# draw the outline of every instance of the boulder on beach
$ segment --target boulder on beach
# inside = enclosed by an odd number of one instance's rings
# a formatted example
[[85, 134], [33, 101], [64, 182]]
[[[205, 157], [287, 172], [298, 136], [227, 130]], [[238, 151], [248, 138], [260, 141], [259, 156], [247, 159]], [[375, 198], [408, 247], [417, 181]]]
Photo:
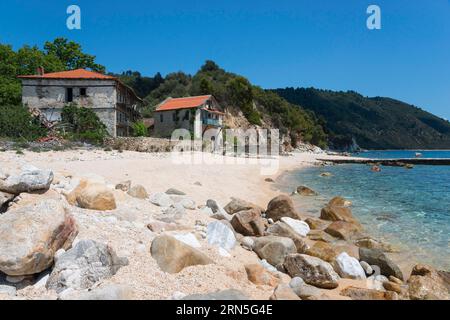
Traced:
[[306, 186], [298, 186], [296, 190], [299, 195], [306, 196], [315, 196], [319, 194], [310, 188]]
[[188, 245], [187, 245], [171, 236], [167, 235], [162, 235], [157, 237], [152, 241], [151, 250], [151, 255], [157, 262], [159, 267], [164, 271], [170, 273], [178, 273], [186, 267], [197, 265], [205, 265], [213, 263], [212, 260], [200, 251]]
[[325, 229], [325, 232], [329, 234], [334, 237], [345, 240], [350, 240], [360, 235], [360, 230], [361, 230], [359, 226], [352, 223], [347, 222], [343, 221], [336, 221], [332, 223]]
[[333, 267], [329, 263], [318, 258], [303, 254], [289, 254], [284, 261], [284, 266], [288, 274], [292, 277], [300, 277], [308, 284], [321, 288], [328, 289], [333, 289], [338, 287], [339, 276], [333, 269]]
[[169, 207], [173, 205], [175, 203], [174, 202], [168, 194], [164, 193], [155, 193], [150, 195], [150, 202], [155, 205], [157, 206], [164, 207]]
[[363, 237], [365, 238], [358, 239], [353, 243], [359, 247], [371, 249], [377, 249], [386, 252], [395, 252], [394, 248], [390, 245], [375, 239], [368, 237]]
[[235, 231], [245, 236], [262, 236], [264, 233], [265, 226], [259, 210], [255, 209], [251, 209], [244, 211], [240, 211], [234, 214], [233, 218], [231, 220], [231, 224]]
[[149, 196], [145, 188], [141, 185], [133, 185], [129, 190], [127, 193], [131, 196], [135, 198], [142, 199], [147, 199]]
[[311, 230], [308, 234], [308, 239], [316, 241], [319, 241], [331, 243], [337, 240], [337, 239], [329, 234], [322, 230]]
[[310, 231], [309, 225], [306, 222], [288, 217], [282, 217], [280, 220], [294, 230], [295, 233], [305, 238]]
[[8, 275], [14, 276], [29, 275], [38, 273], [46, 269], [52, 265], [55, 252], [62, 248], [68, 249], [77, 235], [78, 231], [74, 218], [62, 204], [62, 201], [48, 200], [43, 200], [36, 203], [10, 210], [0, 216], [0, 271]]
[[17, 174], [3, 175], [4, 179], [0, 179], [0, 191], [12, 194], [17, 195], [24, 192], [28, 193], [40, 191], [45, 191], [49, 189], [54, 177], [53, 171], [49, 170], [44, 170], [28, 165], [22, 167], [21, 172]]
[[297, 253], [304, 253], [308, 248], [308, 246], [305, 242], [302, 236], [301, 236], [296, 232], [287, 224], [286, 223], [281, 221], [277, 221], [277, 222], [271, 225], [267, 228], [266, 233], [269, 235], [284, 237], [286, 237], [292, 239], [297, 249]]
[[359, 225], [359, 223], [355, 218], [352, 213], [350, 208], [346, 207], [332, 206], [326, 205], [321, 211], [321, 213], [320, 218], [324, 220], [335, 221], [343, 221], [356, 224], [357, 225]]
[[383, 251], [376, 249], [359, 248], [360, 260], [367, 262], [371, 265], [375, 265], [379, 267], [381, 274], [388, 277], [392, 275], [393, 276], [399, 279], [404, 279], [402, 272], [398, 266], [389, 258], [386, 255]]
[[274, 266], [279, 265], [283, 263], [286, 256], [293, 253], [297, 253], [297, 248], [294, 243], [292, 239], [284, 237], [274, 236], [266, 236], [262, 237], [254, 238], [254, 244], [253, 249], [258, 255], [261, 259], [265, 259], [269, 263]]
[[281, 195], [272, 199], [269, 203], [266, 212], [266, 217], [277, 221], [284, 217], [289, 217], [294, 219], [301, 220], [300, 214], [296, 212], [293, 202], [291, 198], [285, 195]]
[[245, 211], [253, 209], [260, 212], [264, 212], [262, 208], [250, 202], [237, 198], [232, 197], [230, 202], [225, 206], [224, 210], [229, 214], [234, 214], [241, 211]]
[[311, 285], [305, 283], [303, 279], [299, 277], [293, 277], [289, 283], [289, 285], [296, 295], [302, 299], [308, 300], [311, 299], [318, 298], [322, 294], [322, 290]]
[[309, 248], [305, 253], [308, 255], [316, 257], [328, 262], [332, 263], [338, 254], [338, 253], [331, 245], [325, 242], [321, 241], [317, 241], [314, 245]]
[[366, 275], [364, 270], [357, 259], [348, 255], [346, 252], [343, 252], [337, 256], [333, 264], [337, 272], [342, 278], [357, 279], [366, 279]]
[[236, 238], [232, 229], [231, 229], [225, 224], [219, 221], [215, 221], [209, 223], [207, 227], [207, 240], [209, 244], [218, 246], [228, 251], [232, 250], [236, 244]]
[[353, 300], [398, 300], [398, 294], [394, 292], [386, 291], [388, 292], [372, 289], [360, 288], [351, 286], [345, 289], [339, 294], [349, 297]]
[[128, 265], [128, 260], [125, 258], [119, 258], [111, 247], [105, 244], [90, 240], [81, 240], [72, 248], [59, 256], [51, 273], [46, 285], [47, 289], [53, 289], [59, 292], [69, 289], [80, 290], [89, 288], [99, 281], [112, 277], [122, 267]]
[[66, 197], [68, 201], [71, 205], [75, 205], [81, 208], [86, 209], [101, 211], [113, 210], [116, 209], [116, 203], [114, 195], [112, 190], [108, 189], [104, 184], [97, 182], [92, 182], [88, 180], [81, 180], [78, 186], [69, 194]]
[[306, 218], [305, 221], [307, 223], [311, 230], [321, 230], [327, 227], [330, 223], [329, 221], [321, 220], [323, 219], [314, 218], [308, 217], [310, 218]]
[[275, 288], [273, 293], [269, 299], [272, 300], [301, 300], [292, 289], [291, 287], [285, 284], [280, 284]]
[[342, 197], [338, 196], [337, 196], [333, 198], [328, 202], [328, 206], [334, 207], [332, 206], [341, 207], [350, 207], [352, 204], [352, 202]]
[[244, 266], [247, 274], [248, 280], [257, 285], [259, 285], [276, 286], [280, 281], [278, 278], [273, 275], [262, 266], [261, 264], [256, 263], [254, 264], [248, 264]]
[[187, 194], [185, 193], [184, 192], [174, 188], [169, 188], [165, 193], [169, 195], [178, 195], [183, 196]]
[[417, 300], [449, 300], [450, 298], [449, 290], [446, 285], [445, 280], [433, 267], [427, 265], [419, 264], [413, 267], [410, 278], [407, 280], [408, 286], [408, 292], [410, 299]]

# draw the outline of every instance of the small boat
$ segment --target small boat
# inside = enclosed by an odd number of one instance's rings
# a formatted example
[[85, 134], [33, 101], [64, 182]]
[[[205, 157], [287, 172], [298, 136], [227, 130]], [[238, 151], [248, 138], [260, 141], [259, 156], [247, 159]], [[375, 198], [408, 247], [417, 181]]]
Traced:
[[415, 157], [418, 158], [422, 157], [424, 155], [421, 153], [417, 152], [416, 154], [415, 152]]

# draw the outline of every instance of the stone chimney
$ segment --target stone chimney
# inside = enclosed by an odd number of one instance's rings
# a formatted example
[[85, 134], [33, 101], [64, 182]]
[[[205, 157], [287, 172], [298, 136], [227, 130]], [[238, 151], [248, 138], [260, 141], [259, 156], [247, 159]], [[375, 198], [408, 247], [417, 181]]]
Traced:
[[43, 76], [45, 74], [45, 70], [43, 66], [39, 66], [37, 69], [37, 75]]

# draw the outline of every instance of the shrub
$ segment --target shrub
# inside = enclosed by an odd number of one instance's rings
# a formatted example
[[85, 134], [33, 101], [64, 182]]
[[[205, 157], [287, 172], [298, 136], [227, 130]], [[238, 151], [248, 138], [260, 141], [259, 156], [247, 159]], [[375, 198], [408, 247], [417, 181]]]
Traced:
[[72, 104], [64, 107], [61, 114], [62, 123], [66, 125], [68, 133], [66, 137], [76, 140], [97, 144], [101, 144], [106, 136], [108, 135], [106, 127], [92, 109], [81, 107]]
[[148, 131], [146, 126], [145, 125], [142, 121], [134, 122], [132, 126], [133, 136], [138, 137], [144, 137], [148, 135]]
[[35, 140], [46, 135], [47, 133], [47, 129], [41, 126], [38, 119], [34, 118], [29, 112], [27, 108], [21, 105], [8, 105], [4, 106], [0, 106], [0, 136], [4, 137], [21, 139], [27, 141]]

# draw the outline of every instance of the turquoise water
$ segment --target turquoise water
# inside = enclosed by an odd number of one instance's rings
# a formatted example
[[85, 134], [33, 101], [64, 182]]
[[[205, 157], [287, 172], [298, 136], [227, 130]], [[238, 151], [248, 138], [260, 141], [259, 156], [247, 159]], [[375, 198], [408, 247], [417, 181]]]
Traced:
[[[297, 185], [307, 185], [321, 194], [317, 197], [305, 197], [297, 196], [298, 209], [309, 213], [314, 216], [318, 216], [320, 208], [333, 196], [339, 195], [349, 199], [353, 202], [353, 213], [359, 219], [370, 234], [393, 244], [400, 248], [405, 254], [406, 259], [427, 263], [446, 270], [450, 270], [450, 166], [416, 166], [411, 170], [400, 167], [382, 167], [382, 172], [372, 172], [369, 165], [346, 164], [333, 166], [308, 168], [288, 173], [281, 177], [278, 186], [288, 192], [294, 190]], [[403, 158], [414, 157], [415, 151], [379, 151], [359, 154], [359, 156], [382, 158]], [[430, 152], [422, 151], [424, 157], [443, 158], [450, 158], [450, 151], [434, 151]], [[320, 177], [321, 172], [330, 172], [334, 175], [330, 177]]]

